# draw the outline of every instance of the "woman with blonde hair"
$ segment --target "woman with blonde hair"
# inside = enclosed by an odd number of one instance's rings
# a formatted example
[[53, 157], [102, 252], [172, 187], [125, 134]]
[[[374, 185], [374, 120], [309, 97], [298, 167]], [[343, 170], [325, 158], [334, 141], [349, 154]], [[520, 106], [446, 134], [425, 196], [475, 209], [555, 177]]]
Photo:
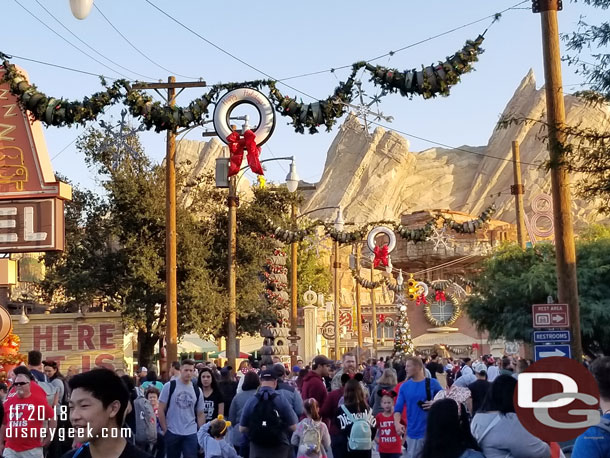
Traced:
[[397, 384], [397, 375], [395, 370], [390, 368], [386, 368], [383, 372], [380, 378], [378, 379], [377, 384], [371, 392], [371, 397], [372, 415], [375, 416], [383, 410], [381, 406], [381, 396], [379, 396], [379, 391], [384, 390], [389, 392], [395, 388]]

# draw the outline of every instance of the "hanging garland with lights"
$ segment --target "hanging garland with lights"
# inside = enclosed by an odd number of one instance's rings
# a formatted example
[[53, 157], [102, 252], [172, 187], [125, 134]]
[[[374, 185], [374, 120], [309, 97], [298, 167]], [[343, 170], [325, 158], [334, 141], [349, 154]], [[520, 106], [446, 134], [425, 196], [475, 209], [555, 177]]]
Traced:
[[484, 210], [478, 218], [462, 223], [457, 223], [451, 218], [440, 215], [435, 215], [421, 228], [413, 229], [393, 222], [385, 221], [370, 222], [351, 232], [337, 231], [333, 224], [319, 220], [314, 221], [305, 228], [294, 231], [275, 224], [270, 218], [266, 218], [266, 229], [278, 240], [285, 243], [291, 243], [300, 242], [315, 232], [316, 228], [322, 226], [326, 235], [341, 244], [350, 244], [364, 239], [370, 228], [381, 225], [391, 226], [395, 232], [404, 239], [415, 243], [424, 242], [432, 235], [434, 230], [440, 224], [460, 234], [474, 234], [485, 225], [496, 211], [496, 206], [493, 204]]
[[459, 82], [460, 76], [472, 70], [472, 65], [483, 51], [481, 47], [484, 38], [482, 34], [474, 40], [468, 40], [461, 50], [437, 65], [431, 65], [418, 70], [400, 71], [370, 64], [366, 62], [357, 62], [352, 65], [352, 72], [346, 81], [340, 83], [328, 98], [307, 104], [282, 94], [276, 87], [277, 81], [263, 80], [211, 85], [208, 93], [192, 101], [187, 107], [169, 106], [153, 101], [152, 97], [133, 87], [129, 80], [119, 79], [109, 85], [102, 77], [101, 82], [106, 89], [80, 101], [71, 101], [58, 97], [47, 96], [30, 83], [9, 60], [9, 56], [0, 52], [0, 57], [3, 61], [4, 72], [0, 83], [9, 83], [11, 93], [16, 96], [33, 117], [49, 126], [70, 126], [95, 121], [108, 107], [118, 103], [125, 104], [133, 116], [141, 119], [144, 126], [157, 132], [201, 125], [208, 113], [208, 106], [215, 101], [220, 92], [241, 87], [259, 89], [264, 86], [269, 89], [269, 96], [282, 116], [289, 117], [296, 132], [304, 133], [306, 128], [311, 134], [317, 133], [319, 126], [324, 125], [329, 132], [348, 109], [348, 104], [354, 100], [354, 88], [357, 72], [363, 68], [372, 75], [371, 81], [389, 93], [396, 92], [408, 97], [419, 95], [427, 99], [438, 95], [448, 96], [450, 87]]

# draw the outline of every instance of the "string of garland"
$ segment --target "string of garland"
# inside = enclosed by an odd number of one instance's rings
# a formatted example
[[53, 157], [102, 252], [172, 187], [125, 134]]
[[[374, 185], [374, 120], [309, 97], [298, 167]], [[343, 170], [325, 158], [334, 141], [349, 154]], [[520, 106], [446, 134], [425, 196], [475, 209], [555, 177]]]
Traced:
[[425, 318], [432, 324], [437, 327], [442, 326], [449, 326], [455, 323], [461, 315], [462, 311], [459, 299], [454, 295], [445, 291], [447, 298], [454, 306], [453, 312], [451, 317], [446, 321], [442, 322], [434, 317], [431, 312], [431, 307], [436, 301], [434, 293], [429, 294], [428, 299], [428, 303], [424, 309]]
[[462, 75], [472, 70], [472, 65], [483, 51], [481, 47], [484, 38], [482, 34], [474, 40], [468, 40], [461, 50], [437, 65], [422, 66], [421, 70], [402, 71], [369, 64], [365, 62], [357, 62], [353, 64], [351, 73], [347, 80], [339, 84], [328, 98], [307, 104], [282, 94], [277, 88], [277, 81], [260, 80], [237, 83], [217, 84], [210, 86], [209, 92], [191, 102], [187, 107], [167, 106], [155, 101], [141, 90], [134, 89], [128, 80], [117, 80], [109, 86], [102, 77], [101, 82], [106, 89], [80, 101], [72, 101], [46, 95], [38, 90], [35, 85], [29, 84], [26, 79], [8, 59], [7, 55], [0, 53], [5, 71], [0, 83], [9, 83], [11, 93], [19, 98], [20, 102], [31, 114], [33, 118], [51, 126], [70, 126], [94, 121], [107, 107], [119, 103], [126, 105], [133, 116], [141, 119], [144, 126], [157, 132], [181, 128], [188, 128], [202, 124], [209, 110], [209, 106], [218, 96], [220, 92], [241, 87], [260, 89], [264, 86], [269, 89], [269, 96], [280, 115], [288, 117], [296, 132], [304, 133], [306, 128], [312, 134], [317, 133], [319, 126], [324, 125], [328, 131], [348, 109], [347, 104], [355, 100], [354, 85], [357, 72], [363, 68], [372, 75], [371, 81], [388, 93], [400, 92], [402, 96], [411, 97], [419, 95], [425, 98], [449, 95], [449, 88], [458, 83]]
[[396, 293], [402, 293], [405, 289], [404, 284], [392, 284], [388, 279], [384, 278], [374, 281], [368, 280], [360, 276], [355, 269], [350, 269], [353, 277], [359, 285], [365, 288], [370, 290], [378, 288], [385, 285], [392, 291]]
[[474, 233], [488, 222], [496, 211], [496, 206], [493, 204], [484, 210], [478, 218], [462, 223], [457, 223], [451, 218], [440, 215], [435, 215], [421, 228], [414, 229], [389, 221], [379, 221], [367, 223], [356, 230], [348, 232], [336, 230], [332, 223], [316, 220], [305, 228], [294, 231], [277, 225], [270, 218], [266, 218], [267, 230], [279, 240], [285, 243], [291, 243], [300, 242], [315, 232], [315, 227], [324, 227], [325, 234], [341, 244], [350, 244], [364, 239], [370, 228], [382, 225], [389, 226], [404, 239], [415, 243], [424, 242], [433, 234], [433, 230], [441, 223], [453, 231], [463, 234]]

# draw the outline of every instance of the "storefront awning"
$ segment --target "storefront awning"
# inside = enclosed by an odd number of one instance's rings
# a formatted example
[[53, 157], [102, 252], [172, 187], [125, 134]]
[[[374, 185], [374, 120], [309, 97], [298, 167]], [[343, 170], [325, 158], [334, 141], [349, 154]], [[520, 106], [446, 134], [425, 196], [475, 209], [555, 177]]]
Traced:
[[472, 336], [468, 336], [462, 333], [453, 332], [451, 333], [427, 333], [419, 336], [413, 339], [413, 343], [415, 347], [432, 347], [437, 344], [441, 345], [441, 344], [453, 346], [470, 346], [478, 340]]

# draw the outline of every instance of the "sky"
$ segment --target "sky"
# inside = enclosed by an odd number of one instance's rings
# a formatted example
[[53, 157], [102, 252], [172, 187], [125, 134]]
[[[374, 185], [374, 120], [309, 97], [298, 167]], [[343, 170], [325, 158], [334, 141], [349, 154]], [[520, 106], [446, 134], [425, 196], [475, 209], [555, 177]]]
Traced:
[[[473, 72], [464, 75], [449, 97], [408, 99], [394, 93], [383, 98], [378, 110], [394, 118], [389, 127], [430, 141], [407, 136], [411, 151], [421, 151], [441, 144], [456, 147], [464, 145], [485, 146], [504, 107], [529, 69], [533, 69], [539, 86], [544, 82], [539, 14], [532, 13], [529, 0], [503, 13], [502, 18], [491, 26], [490, 16], [518, 4], [520, 0], [440, 0], [436, 2], [393, 1], [379, 2], [358, 0], [290, 2], [274, 0], [259, 2], [213, 2], [197, 0], [94, 0], [96, 7], [84, 21], [72, 17], [68, 0], [3, 0], [3, 25], [0, 29], [0, 51], [15, 57], [11, 60], [26, 70], [32, 83], [49, 96], [78, 100], [102, 89], [98, 75], [144, 81], [165, 81], [172, 74], [180, 81], [204, 80], [209, 84], [266, 78], [261, 73], [217, 49], [222, 49], [277, 79], [335, 68], [425, 41], [372, 63], [405, 70], [442, 61], [489, 27], [483, 46], [485, 50]], [[327, 151], [337, 132], [337, 126], [330, 132], [296, 134], [285, 118], [278, 116], [276, 128], [270, 140], [263, 146], [261, 157], [295, 156], [299, 178], [316, 183], [323, 171]], [[49, 127], [44, 130], [54, 170], [81, 186], [101, 191], [95, 173], [88, 169], [75, 143], [84, 128]], [[328, 97], [350, 69], [287, 80], [292, 87], [320, 99]], [[558, 16], [560, 32], [573, 32], [581, 15], [593, 20], [602, 12], [581, 3], [566, 2]], [[142, 141], [148, 155], [161, 162], [165, 154], [166, 135], [152, 132], [142, 133]], [[563, 65], [564, 92], [578, 91], [584, 81], [574, 68]], [[268, 162], [266, 175], [270, 181], [283, 182], [288, 171], [287, 162]], [[185, 89], [177, 99], [178, 106], [202, 95], [203, 89]], [[210, 124], [190, 130], [183, 138], [204, 142], [203, 131], [213, 129]], [[286, 95], [299, 96], [305, 103], [314, 101], [283, 85], [277, 86]], [[363, 75], [363, 88], [370, 96], [380, 93]], [[22, 59], [30, 59], [92, 73], [88, 75]], [[129, 45], [106, 21], [100, 11], [134, 46]], [[190, 29], [192, 33], [155, 8], [153, 4]], [[104, 119], [119, 115], [120, 107], [108, 111]]]

